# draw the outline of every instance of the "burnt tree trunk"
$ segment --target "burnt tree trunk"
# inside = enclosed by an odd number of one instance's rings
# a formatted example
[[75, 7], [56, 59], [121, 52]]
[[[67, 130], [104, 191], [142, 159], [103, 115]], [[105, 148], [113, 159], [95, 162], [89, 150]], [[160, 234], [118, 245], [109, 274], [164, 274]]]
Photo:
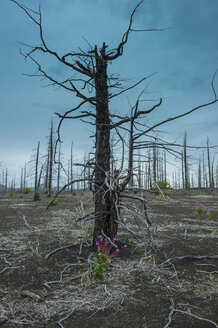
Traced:
[[188, 168], [187, 151], [187, 135], [185, 131], [184, 138], [184, 171], [185, 189], [189, 189], [190, 187], [189, 175]]
[[96, 248], [96, 244], [97, 237], [103, 233], [112, 239], [117, 233], [117, 224], [113, 219], [117, 219], [116, 214], [116, 209], [112, 206], [115, 195], [113, 191], [109, 190], [106, 184], [107, 172], [109, 177], [110, 167], [110, 157], [111, 153], [110, 148], [110, 126], [109, 109], [108, 88], [107, 61], [105, 58], [105, 52], [106, 46], [104, 42], [99, 54], [96, 45], [95, 50], [95, 66], [96, 70], [95, 75], [96, 105], [96, 132], [95, 175], [95, 223], [93, 241], [93, 247]]
[[50, 160], [49, 165], [49, 169], [48, 186], [48, 192], [47, 196], [50, 197], [52, 193], [52, 183], [53, 167], [53, 122], [51, 121], [50, 137], [49, 148], [49, 153], [50, 153], [49, 158]]
[[39, 154], [40, 142], [38, 141], [36, 156], [35, 172], [35, 185], [34, 196], [34, 200], [37, 200], [38, 186], [38, 168], [39, 158]]

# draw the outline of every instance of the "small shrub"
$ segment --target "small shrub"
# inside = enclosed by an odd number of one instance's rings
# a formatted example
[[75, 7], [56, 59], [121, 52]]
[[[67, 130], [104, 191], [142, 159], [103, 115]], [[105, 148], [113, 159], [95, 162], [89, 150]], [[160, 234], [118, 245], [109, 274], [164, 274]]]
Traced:
[[196, 220], [201, 219], [201, 218], [205, 220], [204, 223], [207, 224], [211, 218], [211, 210], [209, 207], [208, 209], [205, 207], [206, 206], [198, 202], [196, 204]]
[[96, 257], [93, 264], [93, 268], [92, 279], [94, 281], [99, 280], [103, 280], [103, 273], [108, 270], [109, 266], [109, 263], [107, 255], [100, 252], [97, 255], [97, 259]]
[[24, 189], [23, 187], [22, 193], [25, 194], [32, 193], [32, 189], [29, 187], [25, 187]]
[[53, 206], [57, 205], [58, 201], [59, 200], [53, 200], [52, 202], [52, 200], [48, 202], [48, 204]]
[[87, 228], [87, 230], [86, 234], [88, 238], [92, 237], [94, 233], [94, 225], [90, 226]]
[[155, 199], [161, 201], [159, 200], [163, 200], [163, 197], [161, 195], [157, 195], [156, 197], [155, 195]]
[[134, 189], [133, 192], [134, 194], [138, 194], [138, 190], [136, 189]]
[[169, 183], [165, 180], [160, 180], [156, 182], [160, 189], [172, 189], [172, 188]]
[[40, 201], [41, 200], [40, 195], [39, 193], [35, 193], [33, 199], [35, 201]]
[[207, 224], [211, 218], [211, 209], [208, 208], [206, 213], [205, 216], [206, 216], [205, 220], [205, 224]]
[[85, 205], [87, 205], [87, 209], [88, 211], [92, 209], [94, 205], [94, 203], [95, 202], [91, 201], [87, 204]]

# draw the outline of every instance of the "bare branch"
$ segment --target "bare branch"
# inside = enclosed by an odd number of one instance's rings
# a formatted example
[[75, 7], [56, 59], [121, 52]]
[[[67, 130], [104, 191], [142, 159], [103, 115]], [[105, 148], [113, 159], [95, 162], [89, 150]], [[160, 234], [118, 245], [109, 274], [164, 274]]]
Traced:
[[128, 88], [125, 89], [119, 92], [120, 93], [112, 94], [110, 97], [109, 95], [109, 99], [111, 99], [122, 94], [123, 93], [128, 91], [139, 85], [141, 83], [152, 76], [156, 74], [156, 73], [157, 72], [153, 73], [148, 76], [143, 78], [139, 81], [133, 85]]
[[106, 55], [106, 60], [113, 60], [117, 58], [123, 54], [123, 48], [125, 44], [126, 44], [128, 40], [129, 34], [131, 31], [133, 21], [133, 17], [136, 11], [139, 7], [144, 1], [145, 0], [141, 0], [136, 6], [133, 11], [130, 17], [130, 20], [129, 25], [127, 30], [123, 35], [122, 40], [117, 49], [115, 51], [117, 52], [113, 55], [110, 53]]

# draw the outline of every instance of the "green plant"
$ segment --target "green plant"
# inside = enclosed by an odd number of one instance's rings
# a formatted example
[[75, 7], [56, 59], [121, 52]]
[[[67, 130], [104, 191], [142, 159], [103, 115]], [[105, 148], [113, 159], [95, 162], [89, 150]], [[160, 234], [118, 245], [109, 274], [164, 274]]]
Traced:
[[207, 209], [207, 211], [205, 215], [206, 216], [205, 221], [205, 223], [208, 223], [211, 218], [211, 210], [209, 209]]
[[161, 195], [157, 195], [156, 197], [155, 195], [155, 199], [161, 201], [159, 200], [163, 200], [163, 197]]
[[93, 236], [94, 232], [94, 225], [90, 226], [87, 228], [87, 233], [86, 233], [88, 238]]
[[159, 188], [162, 189], [172, 189], [172, 188], [169, 183], [165, 180], [160, 180], [156, 182]]
[[103, 273], [108, 270], [110, 263], [109, 265], [108, 257], [107, 255], [100, 252], [98, 252], [97, 256], [94, 261], [93, 265], [92, 280], [94, 281], [99, 280], [103, 280]]
[[134, 189], [133, 192], [134, 194], [138, 194], [138, 190], [136, 189]]
[[210, 208], [206, 208], [205, 205], [202, 204], [198, 202], [196, 204], [196, 218], [195, 222], [196, 221], [201, 218], [205, 220], [205, 224], [207, 224], [211, 218], [211, 210]]
[[27, 187], [23, 188], [22, 192], [23, 194], [27, 194], [32, 192], [32, 189], [30, 187]]
[[[108, 269], [110, 265], [111, 259], [115, 257], [119, 252], [119, 249], [114, 247], [114, 245], [107, 240], [109, 239], [105, 239], [100, 235], [99, 234], [97, 242], [96, 240], [97, 251], [97, 255], [94, 260], [94, 262], [92, 266], [92, 279], [94, 283], [97, 280], [103, 280], [103, 275]], [[113, 237], [113, 243], [117, 241], [117, 237]]]
[[40, 201], [41, 200], [40, 195], [39, 193], [35, 193], [33, 197], [33, 200], [36, 201]]
[[53, 206], [57, 205], [58, 201], [59, 200], [52, 200], [48, 202], [48, 204]]

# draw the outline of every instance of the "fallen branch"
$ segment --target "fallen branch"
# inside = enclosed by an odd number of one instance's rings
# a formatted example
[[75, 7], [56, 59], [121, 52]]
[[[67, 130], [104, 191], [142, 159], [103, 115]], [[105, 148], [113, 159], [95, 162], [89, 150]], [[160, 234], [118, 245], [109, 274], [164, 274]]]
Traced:
[[159, 264], [158, 267], [163, 266], [165, 264], [171, 264], [173, 262], [180, 261], [184, 259], [192, 259], [196, 260], [209, 259], [213, 259], [217, 260], [218, 259], [218, 255], [207, 256], [206, 254], [206, 256], [202, 256], [198, 255], [197, 256], [191, 255], [187, 255], [185, 256], [175, 257], [168, 259], [165, 261]]
[[158, 190], [162, 196], [164, 200], [166, 200], [165, 196], [161, 189], [155, 181], [154, 183], [156, 186]]
[[69, 244], [71, 245], [67, 245], [62, 247], [57, 248], [50, 252], [45, 256], [45, 259], [47, 259], [52, 255], [59, 251], [70, 248], [78, 245], [76, 244]]
[[72, 310], [64, 317], [58, 321], [57, 322], [57, 323], [61, 328], [65, 328], [64, 327], [61, 322], [62, 322], [67, 319], [72, 315], [75, 310], [74, 309]]
[[31, 226], [30, 225], [27, 221], [25, 215], [23, 215], [23, 220], [25, 224], [30, 230], [34, 231], [34, 228]]
[[25, 290], [27, 291], [22, 291], [21, 290], [20, 295], [24, 297], [29, 297], [35, 300], [36, 301], [41, 301], [43, 300], [42, 297], [32, 292]]
[[164, 328], [168, 328], [170, 325], [172, 321], [172, 318], [173, 314], [177, 312], [183, 314], [190, 316], [201, 321], [205, 321], [210, 323], [212, 324], [217, 328], [218, 328], [218, 324], [213, 321], [206, 318], [200, 317], [196, 315], [189, 312], [178, 309], [175, 309], [174, 306], [174, 302], [172, 298], [170, 300], [171, 303], [170, 308], [170, 312], [168, 316], [168, 321], [166, 325], [165, 324]]
[[17, 266], [15, 267], [5, 267], [1, 272], [0, 270], [0, 274], [6, 271], [7, 270], [17, 269], [20, 268], [24, 268], [24, 266]]

